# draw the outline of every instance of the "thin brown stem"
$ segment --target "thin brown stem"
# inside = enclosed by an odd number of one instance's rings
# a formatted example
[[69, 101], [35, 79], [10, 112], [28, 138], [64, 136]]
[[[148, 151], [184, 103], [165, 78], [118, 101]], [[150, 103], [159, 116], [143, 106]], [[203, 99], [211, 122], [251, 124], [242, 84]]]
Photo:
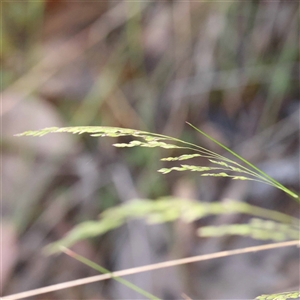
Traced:
[[279, 248], [293, 246], [300, 246], [300, 240], [294, 240], [292, 241], [275, 243], [233, 250], [224, 251], [215, 253], [196, 256], [180, 259], [165, 262], [149, 265], [134, 268], [113, 272], [108, 274], [104, 274], [90, 277], [67, 282], [54, 285], [37, 289], [24, 292], [3, 297], [2, 300], [13, 300], [22, 299], [63, 289], [72, 287], [91, 283], [105, 280], [110, 279], [114, 277], [118, 277], [154, 270], [170, 267], [172, 267], [184, 264], [201, 261], [213, 259], [235, 255], [248, 253], [262, 251]]

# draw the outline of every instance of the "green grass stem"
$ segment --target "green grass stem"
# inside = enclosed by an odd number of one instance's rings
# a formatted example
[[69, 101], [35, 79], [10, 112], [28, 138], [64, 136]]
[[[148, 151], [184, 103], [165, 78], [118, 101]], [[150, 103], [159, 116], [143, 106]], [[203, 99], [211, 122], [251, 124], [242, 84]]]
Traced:
[[109, 274], [111, 275], [111, 278], [117, 281], [131, 289], [144, 296], [148, 299], [155, 300], [161, 300], [161, 299], [144, 290], [130, 282], [120, 277], [114, 276], [110, 271], [103, 267], [78, 254], [69, 249], [65, 247], [61, 247], [61, 251], [73, 258], [94, 269], [100, 272], [100, 273]]

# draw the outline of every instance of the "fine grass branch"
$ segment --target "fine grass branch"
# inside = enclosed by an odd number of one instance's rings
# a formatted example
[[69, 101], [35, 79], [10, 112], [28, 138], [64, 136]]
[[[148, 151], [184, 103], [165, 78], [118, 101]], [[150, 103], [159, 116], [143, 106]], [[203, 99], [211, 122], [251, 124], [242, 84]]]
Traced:
[[294, 198], [299, 202], [300, 202], [299, 195], [298, 195], [287, 188], [273, 178], [263, 171], [239, 155], [235, 152], [218, 141], [212, 137], [190, 123], [187, 122], [188, 126], [189, 125], [197, 131], [212, 141], [217, 144], [230, 153], [249, 166], [254, 170], [259, 173], [265, 178], [266, 178], [271, 182], [272, 182], [274, 186], [282, 190]]
[[[290, 190], [248, 161], [230, 149], [193, 125], [188, 123], [191, 127], [217, 144], [226, 150], [248, 166], [248, 167], [200, 146], [172, 137], [154, 133], [125, 128], [98, 126], [65, 127], [61, 128], [53, 127], [35, 131], [27, 131], [16, 136], [43, 136], [50, 133], [58, 133], [67, 132], [75, 134], [80, 134], [87, 133], [94, 137], [114, 137], [131, 136], [135, 138], [140, 138], [137, 140], [133, 140], [127, 143], [115, 143], [114, 147], [145, 147], [152, 148], [159, 147], [165, 149], [180, 149], [192, 151], [197, 153], [190, 153], [182, 155], [178, 157], [171, 157], [162, 159], [166, 161], [185, 160], [197, 157], [203, 157], [208, 159], [213, 164], [218, 164], [218, 167], [209, 167], [190, 165], [185, 164], [178, 167], [160, 169], [159, 172], [166, 174], [172, 171], [193, 171], [202, 172], [201, 176], [226, 177], [236, 180], [254, 180], [268, 184], [282, 190], [299, 202], [300, 202], [299, 195]], [[224, 172], [217, 172], [220, 170]]]

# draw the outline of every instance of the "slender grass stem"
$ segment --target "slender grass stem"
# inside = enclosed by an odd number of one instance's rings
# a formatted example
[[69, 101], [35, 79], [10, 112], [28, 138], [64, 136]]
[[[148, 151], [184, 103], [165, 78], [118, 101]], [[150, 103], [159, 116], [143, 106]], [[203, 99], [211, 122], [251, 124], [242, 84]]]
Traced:
[[71, 250], [65, 247], [61, 247], [61, 251], [75, 259], [92, 268], [104, 274], [110, 274], [112, 279], [116, 280], [117, 281], [147, 298], [153, 300], [161, 300], [161, 299], [144, 290], [125, 279], [121, 278], [118, 276], [114, 276], [112, 272], [101, 266], [78, 254]]
[[138, 267], [130, 269], [118, 271], [114, 272], [110, 274], [103, 274], [91, 277], [76, 280], [45, 287], [32, 290], [2, 297], [2, 300], [13, 300], [22, 299], [34, 296], [77, 286], [94, 282], [97, 282], [115, 277], [124, 276], [148, 271], [177, 266], [179, 265], [196, 262], [225, 257], [236, 255], [273, 249], [285, 247], [295, 246], [299, 247], [299, 240], [291, 240], [293, 241], [282, 242], [250, 247], [240, 249], [230, 250], [214, 253], [196, 256], [189, 257], [171, 261], [168, 261], [151, 265]]

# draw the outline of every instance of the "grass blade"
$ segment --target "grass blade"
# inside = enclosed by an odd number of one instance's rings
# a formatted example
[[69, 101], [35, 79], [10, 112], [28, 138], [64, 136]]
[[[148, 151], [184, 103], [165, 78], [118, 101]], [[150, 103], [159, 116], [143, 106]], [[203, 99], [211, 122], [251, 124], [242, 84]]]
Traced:
[[67, 248], [63, 247], [61, 247], [61, 251], [75, 259], [92, 268], [100, 272], [100, 273], [109, 274], [111, 275], [113, 279], [117, 281], [131, 289], [144, 296], [148, 299], [155, 300], [159, 300], [161, 299], [144, 290], [125, 279], [113, 275], [110, 271], [103, 267], [78, 254], [71, 250]]

